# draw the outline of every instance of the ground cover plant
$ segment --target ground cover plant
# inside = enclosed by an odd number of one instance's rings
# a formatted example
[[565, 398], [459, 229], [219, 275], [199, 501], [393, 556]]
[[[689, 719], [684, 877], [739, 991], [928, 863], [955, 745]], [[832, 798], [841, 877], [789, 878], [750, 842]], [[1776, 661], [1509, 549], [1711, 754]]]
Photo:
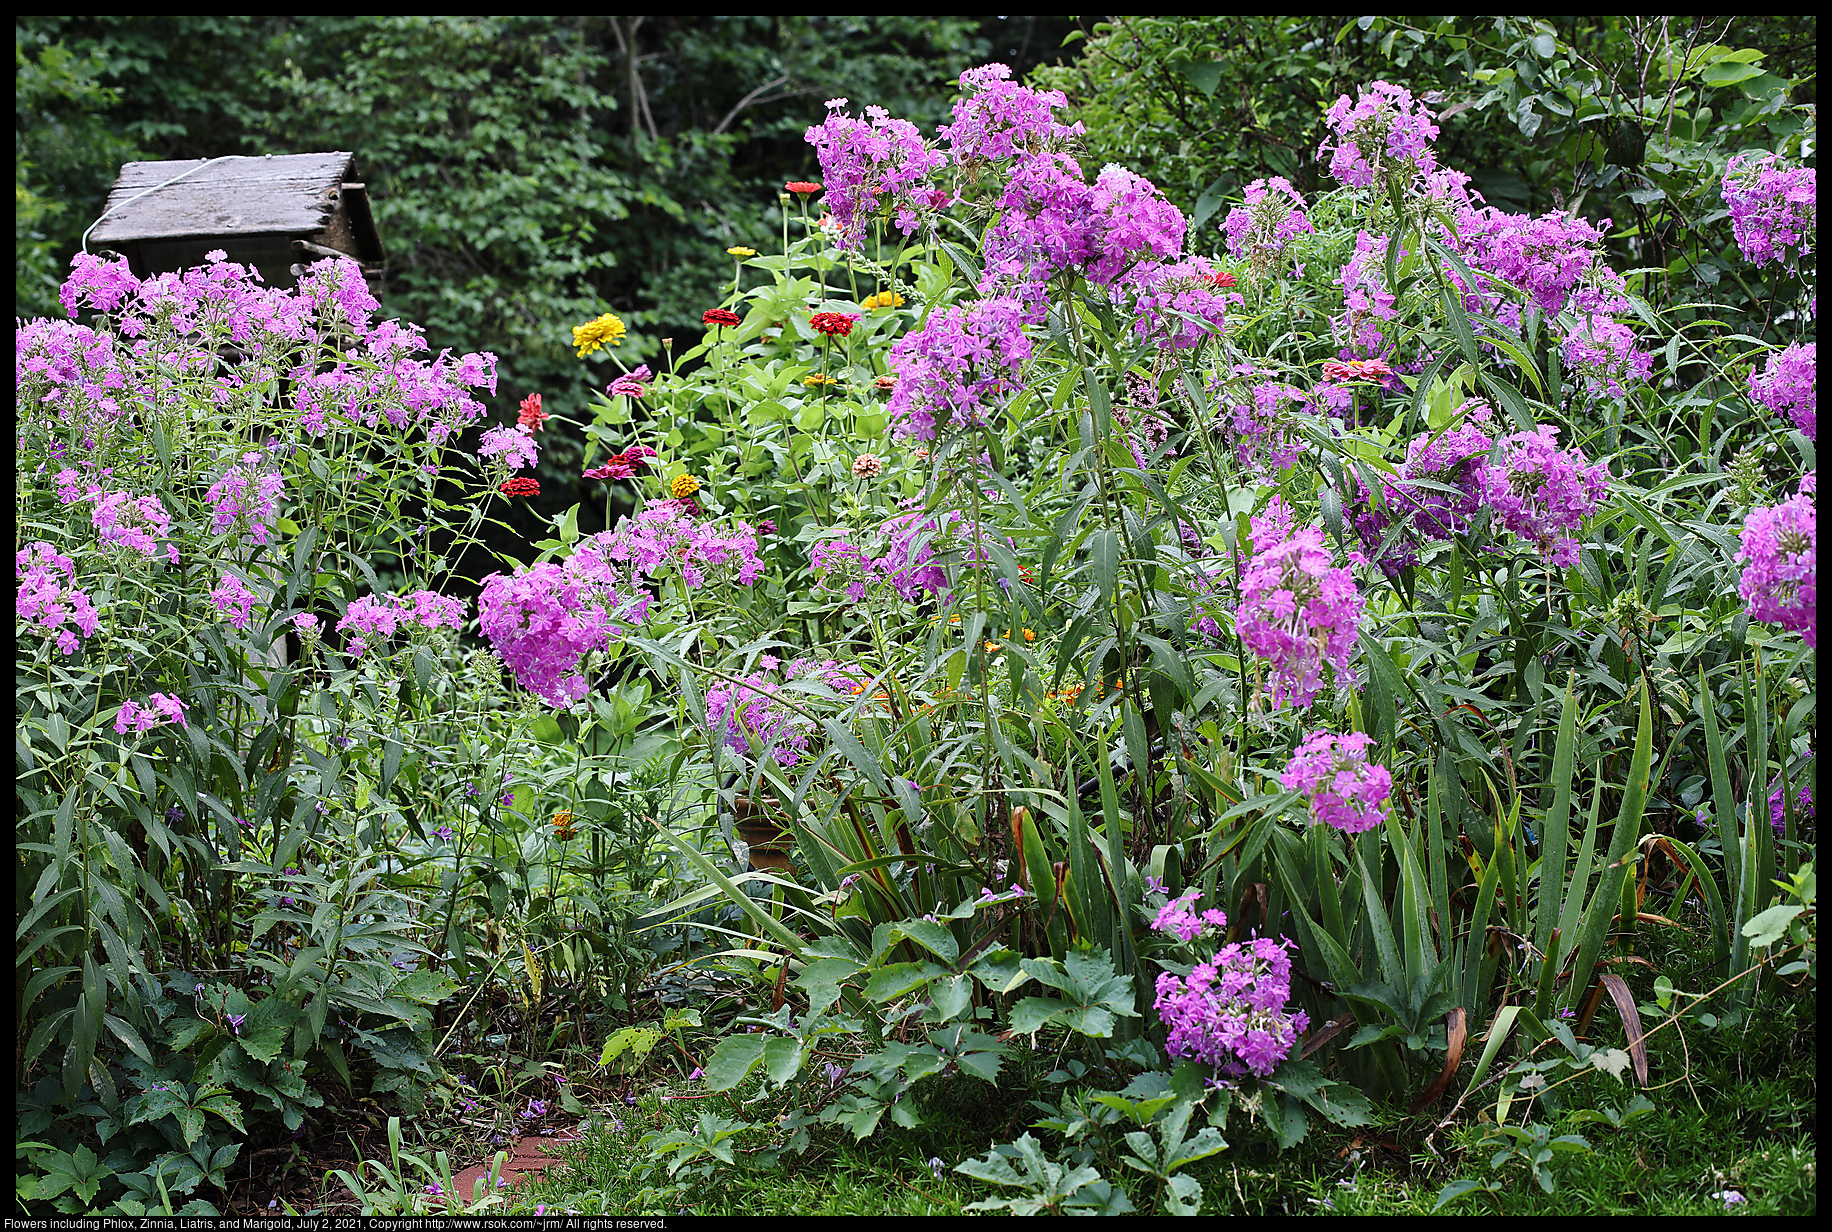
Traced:
[[[1257, 179], [1205, 231], [1125, 167], [1084, 168], [1064, 97], [976, 68], [937, 132], [842, 98], [806, 133], [822, 178], [783, 184], [775, 233], [729, 247], [732, 277], [698, 337], [638, 356], [613, 310], [572, 330], [577, 355], [618, 372], [579, 423], [526, 392], [514, 424], [482, 423], [496, 356], [430, 354], [412, 324], [381, 320], [353, 265], [323, 262], [285, 291], [226, 261], [141, 282], [118, 261], [80, 256], [62, 290], [69, 317], [18, 326], [19, 1203], [26, 1210], [213, 1213], [257, 1163], [367, 1124], [335, 1181], [364, 1209], [770, 1210], [779, 1177], [823, 1175], [819, 1202], [850, 1211], [1554, 1210], [1632, 1191], [1659, 1209], [1812, 1209], [1812, 1095], [1768, 1082], [1753, 1053], [1814, 1074], [1815, 194], [1811, 139], [1777, 118], [1768, 147], [1713, 148], [1734, 302], [1673, 301], [1659, 270], [1612, 267], [1600, 224], [1488, 206], [1435, 151], [1436, 114], [1403, 86], [1371, 80], [1326, 110], [1326, 192]], [[454, 564], [564, 432], [605, 494], [607, 531], [582, 534], [576, 507], [457, 602]], [[594, 1123], [573, 1173], [523, 1197], [453, 1193], [451, 1162], [401, 1128], [436, 1111], [488, 1147], [566, 1115]], [[1727, 1142], [1710, 1138], [1700, 1087], [1732, 1088], [1753, 1113]], [[1658, 1179], [1624, 1191], [1630, 1157]]]

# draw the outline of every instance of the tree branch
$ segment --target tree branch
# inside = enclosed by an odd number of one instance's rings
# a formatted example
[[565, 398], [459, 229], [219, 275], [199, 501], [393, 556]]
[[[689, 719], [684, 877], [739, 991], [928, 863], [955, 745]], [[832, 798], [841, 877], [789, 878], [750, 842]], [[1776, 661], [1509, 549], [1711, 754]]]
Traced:
[[[768, 91], [789, 81], [790, 76], [787, 72], [779, 77], [753, 90], [742, 98], [738, 102], [712, 131], [712, 135], [716, 136], [724, 132], [742, 111], [753, 104], [759, 97]], [[786, 98], [798, 93], [809, 93], [807, 89], [780, 96]]]

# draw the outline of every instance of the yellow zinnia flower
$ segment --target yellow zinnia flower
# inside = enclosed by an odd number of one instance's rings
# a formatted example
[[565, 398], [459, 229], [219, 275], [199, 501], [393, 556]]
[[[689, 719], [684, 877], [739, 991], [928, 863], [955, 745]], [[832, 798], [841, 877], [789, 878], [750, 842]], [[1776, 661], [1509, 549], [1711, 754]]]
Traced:
[[886, 291], [867, 296], [862, 305], [868, 312], [880, 308], [892, 308], [901, 307], [905, 302], [903, 297], [891, 291]]
[[804, 386], [812, 388], [827, 386], [835, 386], [840, 383], [836, 378], [822, 374], [816, 373], [805, 378], [803, 382]]
[[573, 343], [580, 358], [599, 350], [608, 342], [614, 346], [620, 344], [627, 331], [623, 322], [613, 314], [607, 313], [586, 324], [573, 329]]
[[684, 499], [696, 493], [701, 487], [700, 480], [695, 476], [688, 474], [683, 474], [675, 477], [670, 483], [670, 495], [676, 499]]
[[751, 257], [757, 255], [756, 250], [745, 246], [734, 246], [726, 249], [727, 254], [740, 258]]

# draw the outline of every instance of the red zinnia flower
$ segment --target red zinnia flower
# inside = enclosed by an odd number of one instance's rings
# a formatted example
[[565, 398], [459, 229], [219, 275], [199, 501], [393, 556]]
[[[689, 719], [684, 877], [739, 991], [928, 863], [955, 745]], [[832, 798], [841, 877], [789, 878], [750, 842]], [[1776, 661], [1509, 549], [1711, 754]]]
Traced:
[[540, 491], [538, 481], [525, 477], [516, 477], [503, 482], [500, 486], [500, 491], [510, 497], [538, 495]]
[[820, 191], [823, 186], [818, 182], [795, 181], [784, 184], [785, 191], [804, 196]]
[[846, 336], [850, 334], [858, 317], [842, 313], [824, 312], [811, 315], [810, 323], [813, 329], [830, 336]]
[[703, 323], [709, 326], [720, 327], [734, 327], [740, 324], [740, 318], [734, 313], [725, 309], [717, 308], [704, 312], [703, 317]]
[[1227, 271], [1218, 269], [1213, 271], [1202, 280], [1211, 286], [1222, 289], [1228, 289], [1236, 286], [1236, 280], [1233, 274]]
[[541, 409], [541, 394], [535, 393], [530, 395], [521, 402], [518, 419], [518, 425], [529, 432], [542, 430], [544, 421], [549, 415]]

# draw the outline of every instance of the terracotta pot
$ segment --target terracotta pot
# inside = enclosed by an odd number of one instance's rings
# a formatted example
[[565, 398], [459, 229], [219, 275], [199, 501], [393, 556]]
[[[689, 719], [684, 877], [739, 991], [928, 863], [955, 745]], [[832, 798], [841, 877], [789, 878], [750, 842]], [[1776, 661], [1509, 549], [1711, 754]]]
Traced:
[[749, 847], [749, 865], [753, 868], [787, 872], [792, 866], [790, 855], [794, 841], [793, 834], [766, 814], [764, 810], [748, 797], [740, 795], [734, 801], [734, 833]]

